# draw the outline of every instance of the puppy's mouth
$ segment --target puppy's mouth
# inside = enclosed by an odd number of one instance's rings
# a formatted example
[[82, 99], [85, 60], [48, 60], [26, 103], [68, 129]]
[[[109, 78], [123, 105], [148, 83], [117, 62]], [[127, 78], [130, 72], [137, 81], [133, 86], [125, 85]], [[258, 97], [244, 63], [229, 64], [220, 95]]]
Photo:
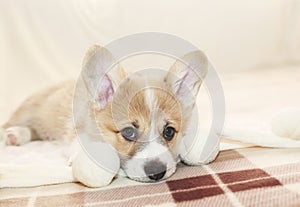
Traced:
[[160, 182], [165, 180], [172, 176], [176, 171], [176, 167], [172, 167], [166, 171], [154, 174], [150, 174], [146, 176], [139, 176], [127, 174], [125, 170], [127, 177], [131, 179], [139, 182], [152, 183]]
[[127, 177], [131, 179], [136, 181], [143, 182], [151, 183], [163, 181], [171, 176], [175, 173], [176, 169], [177, 162], [173, 162], [166, 164], [165, 164], [157, 159], [153, 160], [151, 160], [146, 162], [141, 165], [141, 164], [131, 162], [130, 164], [126, 163], [122, 168], [123, 171]]
[[178, 155], [176, 156], [165, 146], [159, 143], [150, 143], [147, 147], [130, 157], [120, 156], [121, 164], [121, 169], [123, 170], [127, 177], [133, 180], [141, 182], [157, 182], [168, 178], [175, 173], [178, 160]]

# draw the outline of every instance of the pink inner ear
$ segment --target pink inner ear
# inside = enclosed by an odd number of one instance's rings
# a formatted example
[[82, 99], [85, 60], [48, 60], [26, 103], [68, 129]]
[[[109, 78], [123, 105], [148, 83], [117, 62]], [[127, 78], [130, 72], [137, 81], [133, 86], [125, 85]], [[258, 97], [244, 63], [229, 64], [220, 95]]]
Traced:
[[114, 92], [113, 86], [111, 81], [107, 75], [105, 75], [101, 81], [101, 82], [99, 86], [98, 99], [99, 107], [100, 109], [104, 109], [108, 102], [112, 99]]
[[177, 95], [180, 97], [185, 97], [183, 96], [187, 95], [190, 85], [193, 82], [192, 77], [194, 75], [192, 69], [189, 67], [187, 71], [187, 72], [182, 79], [178, 89], [177, 91]]

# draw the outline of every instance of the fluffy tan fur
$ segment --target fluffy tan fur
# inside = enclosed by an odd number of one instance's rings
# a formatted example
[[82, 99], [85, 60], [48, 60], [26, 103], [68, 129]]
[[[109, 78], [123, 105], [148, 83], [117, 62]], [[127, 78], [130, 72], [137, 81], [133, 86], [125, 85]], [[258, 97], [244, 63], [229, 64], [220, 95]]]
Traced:
[[31, 139], [34, 140], [40, 139], [43, 140], [64, 139], [68, 141], [72, 140], [75, 135], [74, 130], [72, 126], [72, 104], [75, 81], [67, 81], [41, 91], [31, 96], [23, 102], [19, 108], [15, 111], [7, 122], [3, 126], [5, 129], [10, 127], [17, 126], [21, 126], [30, 128], [31, 132]]

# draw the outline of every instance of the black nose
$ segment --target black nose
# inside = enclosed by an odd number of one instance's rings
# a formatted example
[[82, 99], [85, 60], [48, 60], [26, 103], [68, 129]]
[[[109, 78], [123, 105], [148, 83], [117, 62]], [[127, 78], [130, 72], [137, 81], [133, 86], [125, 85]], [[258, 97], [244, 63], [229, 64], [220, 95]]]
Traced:
[[163, 172], [156, 174], [148, 175], [148, 177], [152, 180], [158, 181], [159, 180], [164, 177], [164, 176], [166, 172], [167, 171], [163, 171]]
[[166, 165], [159, 161], [155, 160], [154, 161], [150, 161], [145, 164], [144, 169], [145, 172], [148, 177], [152, 180], [157, 181], [163, 178], [166, 172]]

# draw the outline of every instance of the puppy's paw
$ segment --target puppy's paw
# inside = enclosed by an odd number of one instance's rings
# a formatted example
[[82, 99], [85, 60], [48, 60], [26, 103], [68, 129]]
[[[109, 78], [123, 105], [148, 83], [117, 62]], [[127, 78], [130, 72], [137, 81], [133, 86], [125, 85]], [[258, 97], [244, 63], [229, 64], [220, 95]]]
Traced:
[[94, 161], [90, 159], [86, 153], [81, 150], [77, 155], [72, 162], [72, 166], [73, 176], [76, 180], [89, 187], [102, 187], [107, 185], [111, 183], [111, 182], [115, 176], [115, 174], [102, 167], [97, 165]]
[[[218, 145], [209, 151], [204, 153], [203, 151], [195, 149], [195, 148], [193, 149], [189, 152], [184, 154], [180, 154], [180, 158], [181, 160], [184, 164], [193, 166], [202, 165], [208, 164], [214, 161], [219, 153], [219, 145]], [[201, 156], [201, 154], [204, 154], [205, 156], [206, 157]]]
[[31, 139], [31, 132], [29, 128], [25, 127], [11, 127], [5, 130], [4, 135], [3, 134], [4, 140], [6, 145], [10, 145], [19, 146], [24, 144], [30, 141]]
[[285, 108], [276, 115], [272, 120], [272, 132], [276, 135], [282, 137], [290, 138], [293, 139], [300, 140], [300, 109], [298, 108]]
[[86, 149], [81, 148], [75, 153], [71, 159], [73, 175], [74, 179], [89, 187], [102, 187], [110, 184], [113, 179], [117, 174], [120, 168], [120, 160], [118, 155], [113, 148], [109, 145], [105, 143], [99, 142], [90, 142], [90, 146], [88, 147], [89, 153], [84, 150]]

